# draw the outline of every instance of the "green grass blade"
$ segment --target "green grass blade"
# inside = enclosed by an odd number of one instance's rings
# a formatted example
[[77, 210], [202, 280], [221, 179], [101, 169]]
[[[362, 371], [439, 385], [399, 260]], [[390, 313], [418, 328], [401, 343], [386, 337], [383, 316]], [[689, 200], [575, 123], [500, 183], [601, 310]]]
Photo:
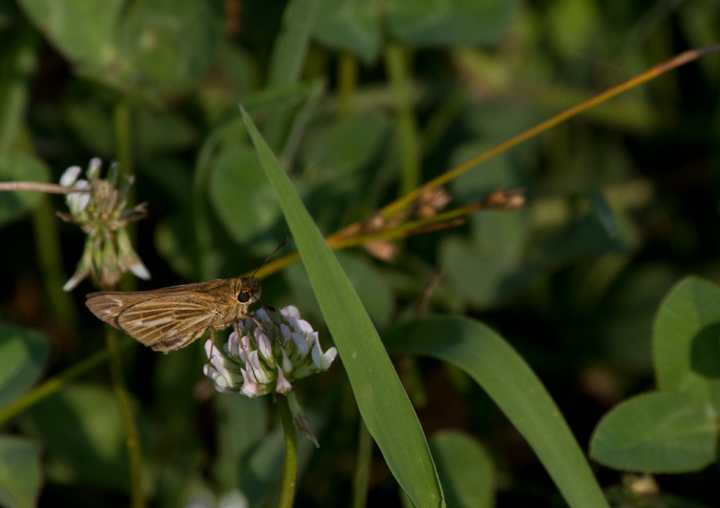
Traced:
[[274, 188], [312, 284], [314, 291], [351, 383], [361, 414], [395, 478], [417, 507], [434, 507], [444, 505], [442, 492], [424, 434], [411, 404], [377, 333], [359, 298], [276, 158], [257, 130], [249, 115], [242, 109], [243, 117], [264, 169]]
[[390, 351], [405, 354], [431, 356], [451, 363], [465, 370], [491, 397], [532, 447], [570, 506], [574, 508], [608, 508], [608, 505], [583, 453], [558, 408], [538, 378], [522, 358], [504, 339], [487, 327], [470, 319], [457, 317], [431, 317], [412, 321], [398, 327], [389, 332], [384, 341]]

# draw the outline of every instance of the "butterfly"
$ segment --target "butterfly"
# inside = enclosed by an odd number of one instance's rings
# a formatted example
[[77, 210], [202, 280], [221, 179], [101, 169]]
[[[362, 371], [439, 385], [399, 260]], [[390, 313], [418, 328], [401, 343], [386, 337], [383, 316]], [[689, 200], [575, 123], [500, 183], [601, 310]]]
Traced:
[[87, 295], [86, 306], [101, 320], [124, 332], [154, 350], [166, 353], [185, 347], [202, 336], [209, 329], [214, 342], [214, 331], [232, 326], [241, 319], [250, 317], [249, 307], [260, 299], [262, 290], [260, 282], [254, 276], [242, 277], [214, 280], [147, 291], [125, 292], [95, 292]]

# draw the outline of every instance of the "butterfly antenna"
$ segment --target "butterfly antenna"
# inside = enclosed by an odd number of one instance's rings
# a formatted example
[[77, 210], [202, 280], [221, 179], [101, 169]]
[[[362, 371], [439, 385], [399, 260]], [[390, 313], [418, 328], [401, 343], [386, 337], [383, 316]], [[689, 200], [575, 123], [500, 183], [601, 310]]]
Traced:
[[263, 266], [264, 266], [273, 255], [287, 244], [289, 240], [289, 237], [286, 237], [276, 249], [266, 258], [260, 266], [252, 273], [251, 277], [253, 277], [259, 270]]

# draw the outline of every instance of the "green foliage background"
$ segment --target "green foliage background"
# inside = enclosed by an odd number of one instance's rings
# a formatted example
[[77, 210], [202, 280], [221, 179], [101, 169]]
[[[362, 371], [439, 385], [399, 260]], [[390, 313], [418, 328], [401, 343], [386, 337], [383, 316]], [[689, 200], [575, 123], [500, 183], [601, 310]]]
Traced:
[[[0, 180], [57, 181], [67, 166], [86, 165], [92, 156], [118, 161], [137, 175], [136, 202], [149, 201], [150, 217], [136, 226], [137, 249], [153, 276], [151, 282], [124, 281], [141, 290], [241, 274], [256, 267], [289, 232], [285, 216], [236, 106], [242, 102], [276, 155], [323, 235], [364, 219], [407, 191], [555, 114], [686, 49], [720, 41], [720, 7], [712, 0], [684, 2], [568, 0], [534, 1], [293, 0], [286, 2], [195, 0], [0, 0]], [[715, 388], [720, 367], [716, 325], [720, 321], [718, 203], [720, 56], [711, 55], [599, 106], [471, 170], [448, 184], [452, 208], [475, 203], [497, 188], [525, 190], [529, 204], [520, 212], [483, 211], [467, 217], [467, 224], [398, 241], [395, 260], [381, 262], [359, 247], [335, 253], [376, 328], [394, 352], [432, 357], [393, 356], [428, 441], [449, 506], [558, 506], [574, 473], [550, 468], [533, 437], [562, 435], [566, 422], [583, 450], [591, 449], [594, 475], [609, 495], [625, 503], [620, 470], [692, 474], [659, 477], [663, 506], [714, 506], [716, 500], [716, 450]], [[164, 357], [138, 346], [124, 351], [125, 366], [141, 435], [148, 498], [154, 506], [210, 505], [244, 495], [252, 506], [273, 506], [282, 467], [282, 436], [271, 400], [214, 394], [201, 374], [204, 357], [199, 343]], [[67, 296], [60, 291], [82, 253], [82, 231], [52, 216], [66, 208], [61, 197], [0, 192], [0, 411], [45, 378], [49, 380], [103, 348], [102, 325], [83, 307], [89, 281]], [[0, 438], [0, 505], [127, 506], [128, 476], [121, 426], [104, 365], [4, 424]], [[318, 451], [303, 442], [297, 506], [345, 506], [351, 504], [360, 415], [341, 361], [328, 372], [295, 386], [322, 445]], [[322, 292], [313, 293], [313, 266], [296, 263], [263, 281], [263, 300], [274, 307], [295, 304], [331, 346]], [[377, 448], [369, 469], [368, 506], [397, 506], [402, 502], [396, 479]], [[536, 386], [532, 372], [510, 352], [493, 363], [486, 359], [504, 349], [502, 337], [523, 357], [557, 404], [533, 419], [528, 392]], [[426, 284], [441, 270], [443, 275], [429, 302], [429, 320], [415, 320]], [[659, 306], [674, 285], [689, 273], [704, 277], [687, 279]], [[480, 343], [499, 347], [475, 358]], [[497, 365], [507, 366], [508, 376], [491, 374]]]

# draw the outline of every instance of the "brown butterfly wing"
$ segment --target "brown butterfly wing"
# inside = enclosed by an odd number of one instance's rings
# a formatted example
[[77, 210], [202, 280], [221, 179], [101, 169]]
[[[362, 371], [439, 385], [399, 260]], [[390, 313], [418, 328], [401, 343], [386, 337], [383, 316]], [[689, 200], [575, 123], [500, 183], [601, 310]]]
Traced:
[[179, 297], [175, 288], [167, 288], [163, 290], [144, 292], [102, 292], [89, 294], [85, 305], [100, 319], [125, 332], [143, 344], [157, 351], [168, 352], [184, 347], [203, 335], [207, 329], [211, 326], [217, 312], [214, 297], [200, 292], [185, 292]]
[[169, 352], [184, 347], [200, 337], [211, 327], [217, 311], [214, 306], [214, 299], [208, 295], [198, 293], [185, 295], [180, 300], [175, 296], [161, 296], [139, 302], [129, 307], [120, 314], [117, 320], [120, 329], [124, 331], [145, 345], [157, 351]]
[[86, 306], [100, 319], [116, 328], [120, 329], [118, 322], [119, 315], [134, 304], [159, 296], [151, 292], [95, 292], [87, 295]]

